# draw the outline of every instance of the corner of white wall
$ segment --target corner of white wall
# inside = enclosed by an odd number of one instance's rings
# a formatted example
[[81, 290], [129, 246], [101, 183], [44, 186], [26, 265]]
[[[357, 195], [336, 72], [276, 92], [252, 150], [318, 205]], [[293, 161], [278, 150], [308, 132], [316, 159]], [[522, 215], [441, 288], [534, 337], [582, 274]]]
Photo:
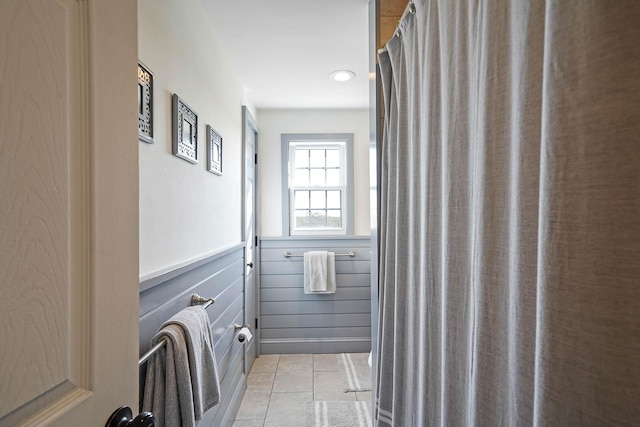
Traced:
[[299, 110], [277, 109], [258, 109], [260, 129], [259, 162], [261, 166], [259, 170], [260, 200], [260, 232], [262, 236], [269, 237], [282, 236], [282, 197], [281, 182], [281, 133], [354, 133], [354, 176], [355, 234], [361, 236], [370, 236], [369, 208], [369, 109], [319, 109]]
[[[139, 142], [140, 200], [140, 276], [147, 277], [189, 262], [241, 241], [242, 138], [241, 107], [250, 103], [199, 0], [138, 0], [138, 31], [139, 59], [154, 73], [154, 144]], [[175, 92], [198, 113], [198, 163], [194, 165], [172, 155], [171, 96]], [[210, 124], [223, 138], [223, 176], [218, 176], [206, 171], [206, 124]]]

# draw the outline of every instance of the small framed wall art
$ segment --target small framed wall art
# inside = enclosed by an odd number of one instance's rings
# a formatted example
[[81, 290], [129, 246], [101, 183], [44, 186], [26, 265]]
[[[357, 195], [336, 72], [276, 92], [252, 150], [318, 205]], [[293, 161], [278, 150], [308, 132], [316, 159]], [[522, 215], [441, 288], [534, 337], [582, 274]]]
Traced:
[[198, 132], [198, 120], [197, 113], [186, 104], [177, 94], [173, 94], [173, 154], [191, 163], [197, 164], [198, 148], [197, 136]]
[[207, 134], [207, 170], [213, 173], [218, 175], [222, 175], [222, 137], [209, 125], [206, 126]]
[[150, 144], [154, 144], [153, 119], [153, 75], [146, 66], [139, 62], [138, 65], [138, 102], [139, 124], [139, 140]]

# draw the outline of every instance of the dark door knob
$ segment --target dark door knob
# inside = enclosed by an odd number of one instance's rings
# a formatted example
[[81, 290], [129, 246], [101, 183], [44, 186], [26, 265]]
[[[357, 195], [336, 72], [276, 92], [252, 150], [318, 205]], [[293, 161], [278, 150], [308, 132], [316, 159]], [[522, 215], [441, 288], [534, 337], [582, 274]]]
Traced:
[[247, 266], [250, 268], [253, 268], [253, 262], [249, 262], [248, 264], [247, 262]]
[[155, 427], [155, 418], [151, 412], [143, 412], [139, 414], [132, 420], [132, 411], [128, 406], [123, 406], [114, 411], [104, 427]]

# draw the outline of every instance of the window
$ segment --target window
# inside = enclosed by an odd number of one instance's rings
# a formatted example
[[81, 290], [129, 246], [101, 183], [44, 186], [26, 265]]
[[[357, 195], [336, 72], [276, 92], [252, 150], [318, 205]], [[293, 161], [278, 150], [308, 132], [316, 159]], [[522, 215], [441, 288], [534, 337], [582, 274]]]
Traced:
[[326, 135], [306, 134], [298, 135], [284, 134], [282, 138], [283, 142], [283, 158], [286, 154], [286, 161], [283, 161], [283, 181], [286, 185], [286, 193], [283, 186], [284, 212], [287, 221], [283, 223], [290, 235], [321, 235], [352, 234], [353, 226], [353, 189], [352, 168], [350, 164], [353, 150], [353, 134], [330, 134]]

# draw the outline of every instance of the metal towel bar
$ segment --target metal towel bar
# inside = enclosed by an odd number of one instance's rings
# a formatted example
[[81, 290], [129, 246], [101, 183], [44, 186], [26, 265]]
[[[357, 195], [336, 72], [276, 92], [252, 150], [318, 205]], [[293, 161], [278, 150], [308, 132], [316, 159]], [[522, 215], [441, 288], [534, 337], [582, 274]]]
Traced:
[[[167, 340], [165, 337], [142, 356], [139, 360], [139, 366], [143, 365], [151, 356], [161, 348], [166, 345]], [[214, 298], [205, 298], [198, 295], [194, 293], [191, 297], [191, 306], [203, 304], [203, 308], [207, 308], [207, 307], [215, 302]]]
[[[287, 250], [287, 251], [284, 252], [284, 257], [287, 258], [293, 258], [302, 257], [305, 255], [295, 255], [291, 254], [291, 252]], [[355, 257], [356, 253], [356, 252], [352, 250], [347, 253], [339, 254], [341, 253], [336, 253], [335, 256], [344, 256]]]

